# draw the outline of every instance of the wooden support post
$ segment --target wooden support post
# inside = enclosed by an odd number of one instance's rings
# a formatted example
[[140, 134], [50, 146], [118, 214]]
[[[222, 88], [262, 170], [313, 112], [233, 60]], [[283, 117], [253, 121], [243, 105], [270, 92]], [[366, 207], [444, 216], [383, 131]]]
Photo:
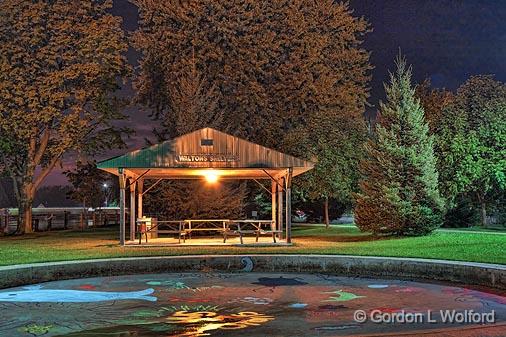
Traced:
[[291, 243], [291, 221], [292, 223], [291, 214], [291, 189], [292, 179], [293, 169], [291, 168], [290, 167], [287, 176], [285, 180], [286, 188], [285, 187], [286, 199], [286, 241], [287, 243]]
[[137, 216], [138, 218], [142, 218], [143, 216], [143, 185], [144, 179], [139, 179], [137, 183]]
[[119, 215], [120, 229], [120, 245], [124, 246], [125, 244], [125, 224], [126, 220], [125, 207], [125, 198], [126, 178], [121, 167], [118, 169], [119, 173], [119, 177], [120, 199], [119, 201], [120, 205], [120, 211]]
[[272, 180], [271, 181], [271, 212], [272, 216], [271, 219], [274, 224], [274, 228], [276, 231], [278, 227], [277, 222], [277, 212], [276, 208], [277, 190], [277, 185], [276, 181]]
[[130, 240], [133, 241], [135, 240], [136, 226], [136, 209], [135, 205], [136, 193], [136, 181], [132, 178], [130, 178], [130, 186], [129, 184], [130, 190]]
[[277, 205], [278, 219], [278, 230], [280, 230], [279, 237], [280, 241], [284, 237], [283, 232], [283, 190], [281, 186], [283, 186], [283, 180], [282, 178], [277, 182], [281, 185], [277, 187], [278, 193], [277, 191], [278, 199]]
[[66, 211], [64, 211], [64, 229], [67, 229], [68, 225], [68, 212]]

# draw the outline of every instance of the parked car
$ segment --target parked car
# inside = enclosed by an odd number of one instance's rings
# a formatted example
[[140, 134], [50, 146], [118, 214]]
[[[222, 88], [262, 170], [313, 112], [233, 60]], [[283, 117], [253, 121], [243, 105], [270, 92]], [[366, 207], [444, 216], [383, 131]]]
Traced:
[[296, 210], [294, 215], [292, 217], [292, 222], [301, 223], [307, 222], [308, 217], [306, 213], [305, 215], [305, 212], [301, 210]]

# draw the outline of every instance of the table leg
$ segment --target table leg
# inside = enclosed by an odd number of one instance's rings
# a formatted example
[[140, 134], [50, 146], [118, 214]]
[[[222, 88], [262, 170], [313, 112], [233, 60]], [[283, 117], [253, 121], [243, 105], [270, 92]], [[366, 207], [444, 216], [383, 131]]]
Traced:
[[243, 243], [243, 239], [242, 232], [240, 224], [236, 225], [238, 226], [238, 229], [240, 237], [240, 242], [242, 246]]
[[224, 222], [222, 223], [223, 231], [223, 238], [224, 236], [223, 242], [226, 243], [227, 235], [227, 229], [226, 222]]

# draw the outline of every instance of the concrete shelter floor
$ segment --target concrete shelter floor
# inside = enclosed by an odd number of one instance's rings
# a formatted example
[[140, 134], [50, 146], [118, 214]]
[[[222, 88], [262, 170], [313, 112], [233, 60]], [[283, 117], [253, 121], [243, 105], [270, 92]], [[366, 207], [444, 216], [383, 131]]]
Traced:
[[140, 245], [138, 238], [132, 241], [130, 240], [125, 243], [127, 247], [149, 247], [172, 246], [256, 246], [260, 247], [273, 246], [290, 246], [291, 244], [287, 243], [286, 240], [280, 240], [276, 237], [276, 243], [274, 243], [271, 236], [260, 236], [257, 243], [255, 236], [243, 236], [243, 244], [241, 244], [239, 236], [229, 236], [224, 244], [222, 236], [199, 236], [195, 235], [191, 239], [187, 237], [185, 241], [181, 240], [180, 242], [176, 237], [170, 237], [148, 238], [148, 243], [143, 236], [143, 238]]

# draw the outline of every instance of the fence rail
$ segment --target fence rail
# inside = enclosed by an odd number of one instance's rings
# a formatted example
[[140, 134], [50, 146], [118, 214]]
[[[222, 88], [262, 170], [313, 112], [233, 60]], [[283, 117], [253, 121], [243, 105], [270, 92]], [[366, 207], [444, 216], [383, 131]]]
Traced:
[[[119, 207], [90, 208], [72, 207], [42, 208], [32, 208], [32, 226], [34, 231], [44, 231], [56, 229], [74, 229], [91, 227], [104, 226], [115, 224], [119, 224]], [[8, 233], [16, 231], [18, 224], [18, 209], [14, 208], [5, 208], [0, 210], [0, 232]]]

